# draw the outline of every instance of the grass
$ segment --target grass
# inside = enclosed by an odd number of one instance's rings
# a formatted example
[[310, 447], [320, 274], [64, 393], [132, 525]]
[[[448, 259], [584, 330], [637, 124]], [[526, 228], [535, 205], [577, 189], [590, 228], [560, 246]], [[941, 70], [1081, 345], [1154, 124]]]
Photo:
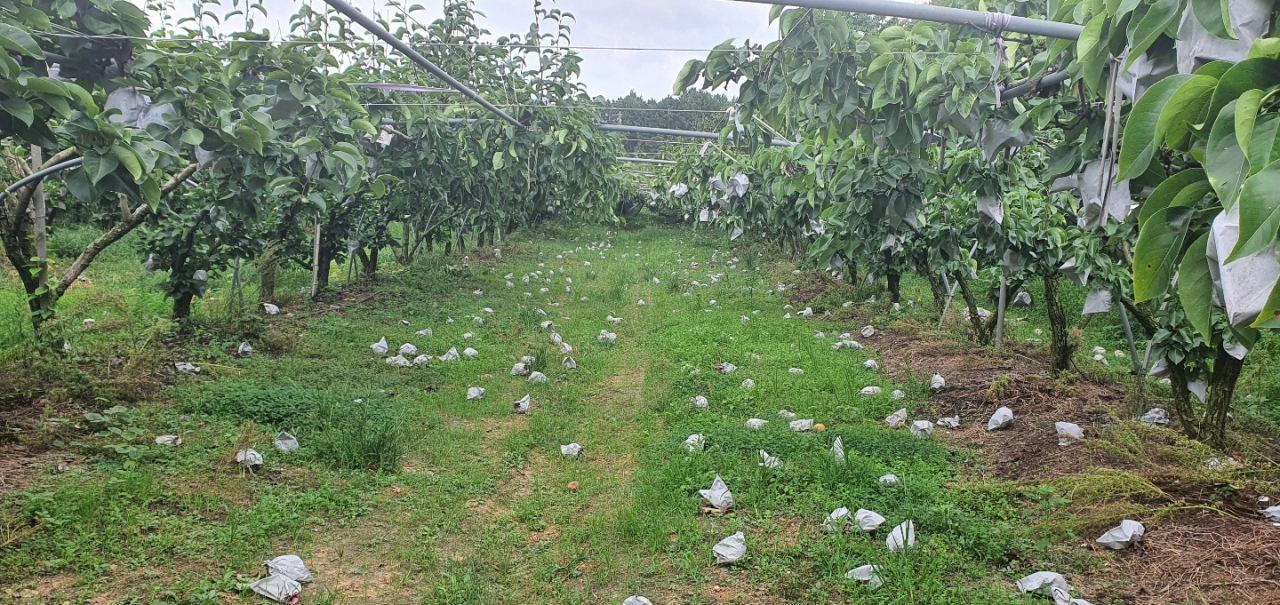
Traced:
[[[837, 334], [862, 327], [936, 323], [923, 280], [904, 279], [905, 296], [921, 304], [897, 310], [863, 301], [878, 293], [870, 286], [833, 286], [809, 304], [831, 318], [782, 320], [791, 291], [770, 293], [778, 283], [797, 283], [791, 262], [761, 244], [654, 225], [622, 233], [584, 227], [515, 234], [498, 258], [474, 249], [467, 259], [428, 257], [410, 267], [388, 266], [380, 281], [359, 286], [375, 296], [356, 306], [340, 295], [330, 310], [285, 297], [281, 316], [261, 317], [255, 306], [234, 304], [221, 275], [194, 311], [204, 331], [173, 338], [163, 301], [125, 241], [109, 250], [89, 273], [93, 283], [72, 289], [53, 332], [72, 344], [71, 358], [47, 354], [35, 375], [60, 377], [49, 384], [14, 379], [11, 389], [48, 401], [47, 421], [10, 436], [18, 442], [74, 457], [64, 473], [52, 465], [0, 502], [0, 537], [16, 536], [0, 553], [0, 584], [36, 592], [46, 602], [181, 603], [258, 602], [245, 588], [265, 559], [292, 551], [304, 557], [318, 578], [303, 596], [307, 603], [608, 603], [641, 593], [657, 602], [1018, 603], [1012, 580], [1050, 565], [1066, 574], [1095, 568], [1098, 558], [1069, 549], [1080, 537], [1044, 529], [1066, 519], [1071, 501], [1114, 503], [1118, 493], [1149, 488], [1130, 475], [1085, 476], [1029, 486], [968, 480], [973, 454], [883, 427], [883, 416], [925, 403], [928, 384], [895, 384], [861, 365], [875, 350], [831, 350]], [[40, 350], [22, 328], [22, 303], [11, 279], [0, 284], [0, 360], [27, 360]], [[392, 347], [411, 341], [426, 355], [474, 346], [480, 357], [415, 368], [390, 367], [368, 347], [384, 336]], [[1128, 360], [1097, 366], [1087, 348], [1122, 349], [1116, 318], [1100, 315], [1087, 323], [1079, 365], [1118, 378]], [[889, 519], [879, 533], [822, 534], [817, 527], [831, 509], [873, 509]], [[699, 514], [699, 496], [719, 473], [739, 501], [733, 516]], [[715, 568], [710, 546], [738, 530], [747, 534], [748, 556], [734, 567]], [[1048, 324], [1039, 307], [1013, 312], [1009, 338], [1023, 341]], [[887, 530], [909, 519], [915, 524], [919, 546], [897, 555], [884, 549]], [[880, 565], [887, 585], [875, 591], [842, 576], [863, 563]], [[579, 368], [569, 371], [539, 323], [549, 318], [574, 352]], [[827, 425], [826, 432], [791, 432], [777, 411], [784, 408]], [[1150, 436], [1118, 424], [1115, 448], [1136, 454]], [[231, 459], [242, 446], [258, 448], [268, 463], [255, 475]], [[551, 380], [538, 386], [508, 372], [525, 355]], [[281, 455], [270, 444], [281, 429], [297, 435], [303, 450]], [[174, 376], [162, 368], [173, 361], [192, 361], [205, 370], [197, 377]], [[510, 403], [528, 393], [534, 402], [529, 416], [512, 415]], [[706, 435], [705, 450], [691, 454], [681, 446], [692, 432]], [[784, 468], [769, 471], [757, 465], [759, 449], [783, 460]], [[294, 293], [307, 276], [285, 271], [280, 291]], [[151, 443], [160, 434], [182, 435], [183, 446], [169, 449]], [[828, 453], [836, 436], [843, 441], [847, 462], [836, 465]], [[260, 352], [245, 360], [230, 354], [246, 338]], [[582, 458], [561, 457], [560, 444], [582, 443]], [[97, 424], [82, 414], [125, 407]], [[884, 387], [882, 396], [863, 398], [857, 392], [868, 384]], [[1068, 288], [1068, 309], [1083, 302], [1084, 290]], [[753, 416], [771, 421], [757, 432], [742, 427]], [[615, 345], [596, 340], [602, 328], [619, 333]], [[698, 394], [710, 399], [707, 411], [688, 404]], [[471, 386], [485, 387], [484, 399], [466, 400]], [[723, 361], [740, 367], [726, 376], [713, 368]], [[69, 249], [84, 233], [60, 232]], [[876, 481], [887, 472], [902, 478], [897, 486]], [[18, 599], [0, 590], [0, 604]]]

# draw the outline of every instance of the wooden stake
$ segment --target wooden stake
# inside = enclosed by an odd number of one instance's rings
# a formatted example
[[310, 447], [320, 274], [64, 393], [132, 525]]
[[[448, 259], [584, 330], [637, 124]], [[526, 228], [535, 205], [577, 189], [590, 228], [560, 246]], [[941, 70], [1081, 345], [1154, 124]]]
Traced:
[[313, 246], [313, 267], [312, 274], [311, 297], [314, 301], [318, 295], [318, 284], [320, 265], [321, 227], [320, 217], [317, 213], [315, 221], [315, 226]]
[[[40, 307], [41, 311], [47, 311], [49, 298], [48, 288], [47, 213], [46, 197], [43, 187], [43, 181], [34, 184], [35, 188], [32, 198], [33, 211], [34, 217], [33, 226], [36, 250], [39, 288], [46, 293], [39, 295]], [[31, 157], [32, 171], [38, 171], [43, 162], [42, 149], [36, 145], [31, 147]]]

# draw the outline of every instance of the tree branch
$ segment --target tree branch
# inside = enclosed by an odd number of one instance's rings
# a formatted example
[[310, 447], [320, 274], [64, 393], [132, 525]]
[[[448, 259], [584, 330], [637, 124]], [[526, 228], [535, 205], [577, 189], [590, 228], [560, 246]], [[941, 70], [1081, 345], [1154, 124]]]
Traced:
[[[141, 224], [150, 212], [150, 208], [144, 204], [133, 211], [128, 218], [114, 225], [89, 245], [76, 259], [59, 280], [54, 289], [54, 299], [59, 299], [84, 271], [102, 250], [121, 239]], [[171, 178], [161, 189], [162, 198], [170, 193], [196, 172], [199, 166], [191, 164]]]

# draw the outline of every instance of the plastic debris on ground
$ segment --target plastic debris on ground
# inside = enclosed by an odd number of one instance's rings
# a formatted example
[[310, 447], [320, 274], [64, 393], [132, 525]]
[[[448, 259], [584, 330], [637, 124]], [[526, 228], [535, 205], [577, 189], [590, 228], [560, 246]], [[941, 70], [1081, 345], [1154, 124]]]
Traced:
[[878, 574], [880, 567], [873, 565], [865, 565], [849, 570], [845, 575], [846, 579], [858, 580], [867, 582], [868, 588], [875, 589], [883, 585], [883, 580]]
[[440, 357], [440, 361], [455, 361], [460, 359], [460, 356], [456, 348], [457, 347], [451, 347], [445, 354]]
[[854, 515], [854, 520], [861, 530], [868, 532], [874, 531], [886, 521], [884, 517], [872, 511], [864, 509], [859, 509]]
[[1141, 540], [1145, 532], [1145, 526], [1137, 521], [1126, 519], [1121, 521], [1120, 525], [1109, 530], [1096, 540], [1097, 543], [1114, 550], [1121, 550], [1132, 546]]
[[754, 430], [759, 429], [769, 422], [766, 420], [755, 418], [751, 418], [746, 421], [745, 428]]
[[1077, 443], [1085, 438], [1083, 431], [1079, 426], [1073, 423], [1065, 422], [1055, 422], [1055, 429], [1059, 442], [1059, 446], [1068, 446]]
[[254, 351], [253, 347], [247, 342], [241, 342], [237, 349], [237, 356], [242, 357], [247, 357], [251, 355]]
[[201, 371], [199, 367], [187, 362], [179, 362], [175, 364], [175, 369], [178, 373], [192, 375], [197, 374]]
[[304, 562], [299, 556], [290, 554], [280, 556], [263, 563], [267, 569], [269, 575], [280, 575], [288, 578], [300, 583], [308, 583], [313, 581], [313, 575], [306, 567]]
[[601, 343], [610, 344], [616, 342], [617, 337], [616, 333], [609, 332], [606, 330], [602, 330], [599, 335], [598, 339]]
[[691, 453], [701, 450], [705, 444], [705, 436], [701, 434], [691, 434], [684, 442], [684, 448]]
[[273, 443], [277, 450], [284, 452], [292, 452], [300, 449], [300, 444], [294, 436], [287, 432], [280, 432], [275, 438]]
[[882, 476], [878, 479], [878, 483], [885, 485], [896, 485], [899, 481], [896, 475], [891, 473]]
[[800, 374], [804, 374], [804, 370], [800, 368], [794, 367], [792, 367], [787, 371], [791, 374], [799, 375]]
[[814, 333], [814, 337], [819, 339], [823, 339], [825, 338], [825, 334], [823, 332], [819, 331], [815, 331]]
[[569, 444], [560, 446], [561, 454], [565, 456], [580, 457], [583, 449], [579, 443], [571, 443]]
[[264, 463], [264, 457], [254, 449], [250, 448], [237, 451], [235, 458], [236, 462], [255, 471], [260, 469]]
[[825, 533], [839, 533], [845, 531], [849, 524], [850, 511], [845, 507], [840, 507], [831, 512], [822, 523], [822, 528]]
[[799, 419], [790, 422], [789, 426], [792, 431], [800, 432], [812, 430], [814, 427], [814, 419]]
[[172, 435], [164, 435], [155, 437], [155, 443], [162, 446], [173, 447], [180, 446], [183, 441], [180, 436]]
[[384, 354], [388, 352], [389, 348], [387, 340], [384, 336], [376, 343], [370, 346], [374, 353], [379, 354]]
[[539, 384], [548, 382], [548, 378], [545, 374], [536, 371], [529, 374], [528, 380], [530, 383]]
[[529, 395], [526, 395], [513, 403], [513, 408], [516, 414], [526, 414], [530, 408], [531, 404], [531, 399]]
[[745, 537], [742, 532], [738, 532], [718, 542], [713, 548], [713, 551], [717, 564], [731, 564], [741, 559], [746, 553]]
[[906, 393], [901, 390], [893, 390], [891, 396], [896, 400], [901, 400], [906, 398]]
[[917, 420], [911, 425], [910, 430], [913, 435], [920, 438], [925, 438], [930, 436], [933, 431], [934, 427], [932, 422], [925, 420]]
[[566, 355], [573, 352], [573, 347], [565, 341], [560, 344], [559, 352]]
[[730, 490], [720, 476], [717, 473], [710, 488], [705, 490], [698, 490], [701, 497], [713, 508], [721, 512], [727, 512], [733, 509], [734, 505], [734, 499]]
[[914, 525], [912, 521], [906, 521], [893, 529], [886, 540], [886, 544], [890, 552], [894, 552], [898, 550], [910, 547], [914, 545], [916, 540]]
[[960, 423], [960, 416], [952, 416], [950, 417], [943, 417], [939, 419], [937, 424], [942, 427], [954, 429], [959, 427]]
[[758, 465], [765, 468], [773, 469], [782, 468], [782, 461], [776, 457], [770, 455], [764, 450], [759, 450], [758, 455], [762, 461], [758, 463]]
[[903, 408], [896, 411], [884, 419], [889, 428], [896, 429], [900, 427], [905, 423], [907, 416], [907, 410]]
[[472, 348], [467, 348], [463, 350], [463, 355], [469, 358], [473, 358], [479, 355], [478, 351]]
[[731, 363], [722, 363], [716, 365], [716, 369], [723, 374], [730, 374], [737, 370], [737, 366]]
[[868, 338], [874, 336], [876, 332], [875, 328], [869, 325], [864, 327], [860, 330], [860, 334], [865, 338]]
[[429, 328], [426, 328], [415, 333], [416, 336], [423, 337], [430, 337], [433, 335], [433, 331]]
[[269, 315], [276, 315], [280, 313], [280, 308], [276, 305], [269, 303], [263, 303], [264, 312]]
[[840, 463], [844, 463], [846, 461], [846, 457], [841, 437], [837, 436], [833, 443], [830, 453], [835, 460]]
[[755, 381], [749, 378], [744, 380], [741, 384], [742, 388], [750, 389], [755, 387]]
[[385, 360], [386, 364], [401, 367], [408, 367], [412, 365], [410, 361], [401, 355], [395, 355], [397, 356], [390, 357]]
[[467, 340], [474, 338], [474, 334], [470, 332], [466, 332], [462, 335], [463, 339], [469, 339]]
[[467, 399], [479, 399], [484, 396], [484, 387], [472, 387], [467, 390]]
[[930, 387], [932, 391], [936, 392], [942, 390], [945, 386], [945, 379], [939, 374], [934, 374], [931, 380]]
[[526, 363], [521, 362], [514, 364], [510, 371], [510, 375], [515, 376], [527, 376], [530, 372]]
[[692, 405], [696, 408], [703, 409], [707, 409], [709, 406], [709, 402], [705, 396], [699, 395], [691, 398]]
[[1015, 583], [1020, 592], [1025, 594], [1032, 593], [1042, 594], [1046, 596], [1052, 596], [1052, 590], [1057, 589], [1069, 593], [1073, 588], [1060, 573], [1044, 571], [1038, 571], [1020, 579]]
[[873, 372], [878, 372], [880, 369], [879, 363], [874, 359], [869, 359], [863, 362], [863, 367]]
[[1147, 424], [1162, 425], [1167, 425], [1170, 421], [1167, 411], [1161, 408], [1152, 408], [1145, 413], [1141, 418], [1140, 421]]
[[653, 605], [653, 603], [648, 599], [643, 596], [633, 595], [626, 598], [622, 603], [622, 605]]
[[1268, 520], [1275, 522], [1280, 522], [1280, 505], [1276, 506], [1272, 506], [1259, 511], [1262, 516]]
[[798, 414], [785, 409], [783, 409], [778, 412], [779, 417], [789, 420], [796, 419]]
[[987, 431], [992, 431], [1002, 429], [1011, 425], [1014, 418], [1012, 411], [1007, 407], [1002, 406], [995, 411], [989, 420], [987, 427]]
[[301, 584], [283, 575], [271, 575], [253, 583], [250, 587], [257, 594], [277, 602], [293, 604], [298, 603], [301, 591]]
[[403, 356], [410, 357], [416, 355], [418, 350], [416, 346], [410, 343], [403, 343], [399, 349], [399, 353]]
[[877, 386], [868, 386], [861, 389], [859, 393], [863, 397], [869, 397], [879, 395], [882, 391], [881, 387]]
[[612, 313], [605, 316], [604, 320], [616, 326], [622, 322], [622, 317], [614, 317]]
[[431, 356], [425, 355], [419, 355], [412, 360], [412, 365], [416, 366], [429, 364], [431, 360]]

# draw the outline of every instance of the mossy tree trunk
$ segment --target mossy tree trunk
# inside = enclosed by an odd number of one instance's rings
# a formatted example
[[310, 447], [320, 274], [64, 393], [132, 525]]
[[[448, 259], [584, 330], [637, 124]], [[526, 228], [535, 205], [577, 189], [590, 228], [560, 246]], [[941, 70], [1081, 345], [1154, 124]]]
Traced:
[[977, 302], [967, 281], [960, 275], [956, 275], [955, 278], [969, 311], [969, 318], [975, 341], [980, 345], [985, 346], [991, 344], [991, 333], [985, 329], [986, 327], [979, 315]]
[[1069, 338], [1069, 326], [1061, 298], [1059, 287], [1060, 277], [1056, 274], [1042, 275], [1045, 293], [1044, 300], [1050, 328], [1051, 373], [1056, 376], [1070, 367], [1074, 350]]
[[1231, 356], [1219, 345], [1217, 358], [1214, 363], [1214, 368], [1209, 381], [1205, 405], [1205, 414], [1200, 426], [1199, 439], [1220, 451], [1226, 447], [1226, 426], [1235, 388], [1243, 366], [1243, 361]]

